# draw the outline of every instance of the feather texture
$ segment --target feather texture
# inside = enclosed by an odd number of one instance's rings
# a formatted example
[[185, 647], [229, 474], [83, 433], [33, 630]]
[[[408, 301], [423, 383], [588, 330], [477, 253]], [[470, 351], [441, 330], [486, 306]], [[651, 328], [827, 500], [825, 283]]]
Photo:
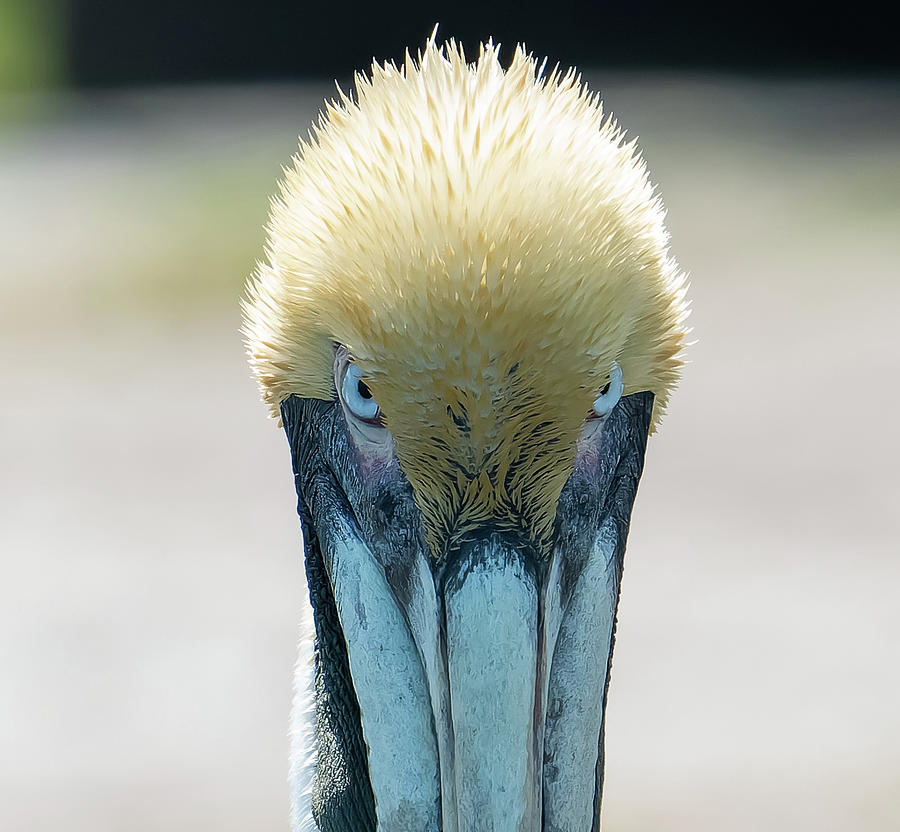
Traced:
[[663, 206], [649, 181], [643, 160], [573, 70], [548, 72], [520, 46], [505, 70], [492, 43], [485, 44], [472, 64], [454, 42], [439, 48], [432, 39], [416, 59], [373, 66], [370, 77], [357, 75], [355, 98], [342, 94], [329, 105], [288, 169], [271, 211], [266, 255], [248, 284], [244, 330], [251, 363], [273, 417], [287, 395], [331, 399], [334, 343], [346, 344], [379, 403], [402, 468], [412, 484], [436, 556], [467, 529], [490, 518], [520, 526], [536, 541], [548, 540], [560, 491], [569, 474], [581, 425], [615, 360], [622, 369], [626, 394], [647, 389], [655, 393], [655, 425], [681, 372], [686, 311], [684, 275], [669, 253]]

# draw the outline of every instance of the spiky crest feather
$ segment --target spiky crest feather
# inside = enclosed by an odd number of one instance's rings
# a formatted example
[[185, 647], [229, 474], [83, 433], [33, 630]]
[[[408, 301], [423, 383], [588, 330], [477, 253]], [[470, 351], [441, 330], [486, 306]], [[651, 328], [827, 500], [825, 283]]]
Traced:
[[680, 374], [686, 312], [684, 276], [669, 253], [662, 203], [649, 182], [643, 160], [574, 71], [549, 73], [519, 46], [506, 72], [492, 43], [485, 44], [472, 64], [453, 41], [439, 49], [432, 38], [416, 60], [372, 66], [371, 78], [356, 75], [356, 100], [339, 90], [287, 170], [268, 225], [267, 259], [249, 281], [244, 327], [251, 364], [274, 417], [287, 395], [331, 399], [334, 343], [345, 344], [365, 374], [390, 429], [401, 466], [411, 482], [436, 554], [465, 530], [488, 519], [520, 525], [539, 543], [548, 539], [559, 494], [571, 470], [576, 441], [597, 390], [605, 384], [614, 359], [622, 367], [627, 393], [650, 389], [655, 393], [654, 427]]

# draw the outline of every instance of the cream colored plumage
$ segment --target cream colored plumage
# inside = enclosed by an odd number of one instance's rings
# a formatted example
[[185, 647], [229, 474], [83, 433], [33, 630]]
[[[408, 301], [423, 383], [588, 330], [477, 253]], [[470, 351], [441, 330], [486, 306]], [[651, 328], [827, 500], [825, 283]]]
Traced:
[[334, 343], [346, 344], [378, 401], [403, 470], [413, 486], [436, 556], [464, 530], [491, 518], [526, 517], [534, 540], [548, 539], [559, 494], [568, 476], [583, 421], [615, 360], [622, 367], [626, 394], [646, 389], [655, 392], [655, 425], [679, 376], [686, 317], [684, 276], [669, 254], [663, 207], [649, 182], [643, 161], [574, 72], [548, 72], [520, 47], [505, 71], [490, 43], [471, 64], [453, 42], [441, 49], [431, 40], [417, 60], [373, 66], [371, 78], [357, 77], [356, 99], [343, 95], [329, 106], [288, 170], [270, 215], [267, 257], [249, 283], [244, 332], [254, 370], [273, 416], [287, 395], [331, 399]]

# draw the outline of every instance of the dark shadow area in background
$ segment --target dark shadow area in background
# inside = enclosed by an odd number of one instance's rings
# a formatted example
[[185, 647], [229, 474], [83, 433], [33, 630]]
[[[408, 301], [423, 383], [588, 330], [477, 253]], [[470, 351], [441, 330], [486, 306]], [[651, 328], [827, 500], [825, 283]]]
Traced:
[[372, 57], [400, 59], [406, 46], [418, 49], [438, 20], [441, 38], [455, 37], [474, 55], [479, 41], [491, 35], [509, 50], [521, 40], [537, 55], [549, 55], [564, 65], [728, 70], [757, 72], [868, 72], [900, 68], [893, 27], [887, 25], [883, 14], [856, 4], [842, 4], [838, 12], [826, 11], [825, 4], [801, 9], [785, 3], [775, 10], [751, 3], [689, 5], [661, 2], [548, 3], [539, 7], [512, 2], [485, 4], [459, 2], [442, 7], [413, 2], [348, 4], [272, 0], [214, 1], [154, 0], [68, 0], [67, 51], [70, 76], [75, 84], [89, 86], [302, 77], [346, 78], [353, 69], [369, 67]]

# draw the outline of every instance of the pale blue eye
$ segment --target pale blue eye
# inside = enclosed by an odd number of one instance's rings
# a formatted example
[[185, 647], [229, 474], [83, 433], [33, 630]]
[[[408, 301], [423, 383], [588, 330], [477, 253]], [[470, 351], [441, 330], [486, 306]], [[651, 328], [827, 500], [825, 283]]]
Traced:
[[341, 389], [341, 398], [346, 408], [356, 417], [365, 421], [374, 421], [378, 415], [379, 407], [368, 387], [362, 379], [362, 372], [357, 365], [349, 363], [344, 374]]
[[610, 379], [609, 383], [604, 390], [593, 402], [593, 411], [596, 416], [601, 417], [605, 417], [609, 415], [622, 395], [624, 387], [622, 371], [617, 363], [613, 362], [610, 374]]

